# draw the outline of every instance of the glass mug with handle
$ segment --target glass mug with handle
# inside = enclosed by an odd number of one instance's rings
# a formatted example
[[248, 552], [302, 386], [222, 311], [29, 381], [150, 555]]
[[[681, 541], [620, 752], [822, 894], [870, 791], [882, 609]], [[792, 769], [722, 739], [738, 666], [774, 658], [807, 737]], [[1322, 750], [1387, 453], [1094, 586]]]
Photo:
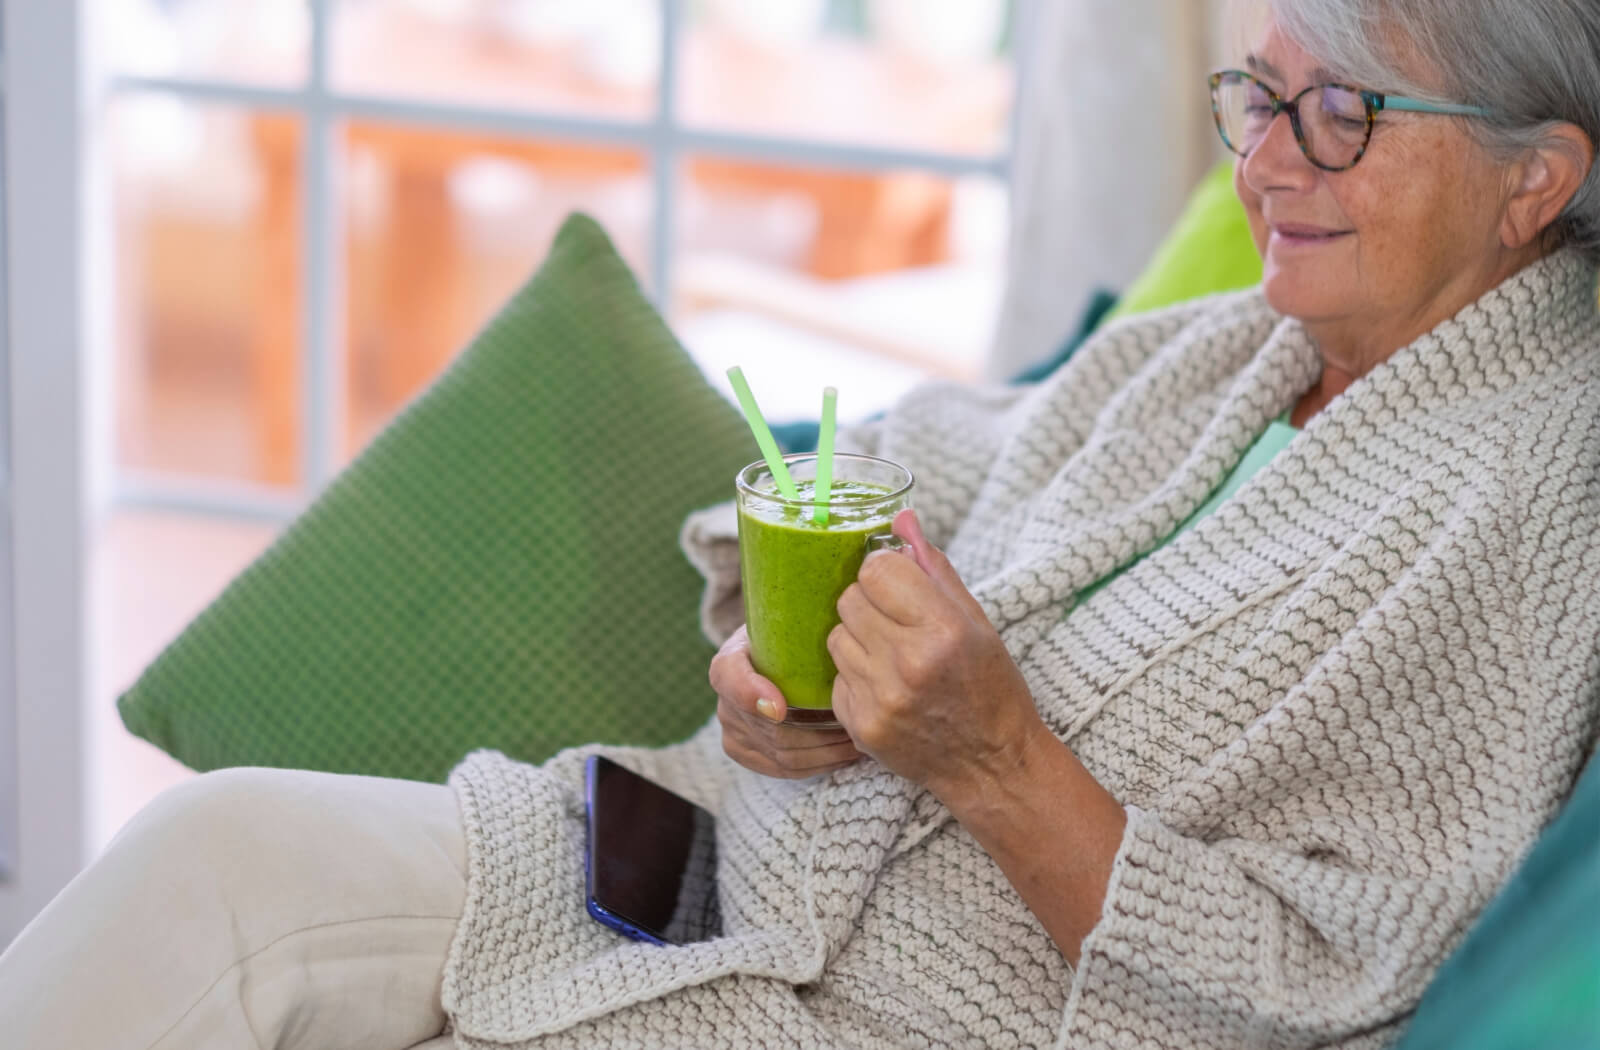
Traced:
[[833, 456], [832, 489], [821, 516], [813, 497], [818, 462], [816, 455], [792, 455], [784, 458], [800, 498], [783, 497], [764, 460], [747, 465], [736, 477], [737, 508], [741, 577], [752, 663], [757, 671], [778, 685], [787, 703], [786, 723], [814, 728], [838, 727], [831, 706], [832, 685], [837, 672], [827, 648], [827, 636], [840, 621], [836, 604], [871, 550], [903, 545], [890, 531], [894, 516], [909, 505], [914, 475], [903, 465], [875, 457], [840, 453]]

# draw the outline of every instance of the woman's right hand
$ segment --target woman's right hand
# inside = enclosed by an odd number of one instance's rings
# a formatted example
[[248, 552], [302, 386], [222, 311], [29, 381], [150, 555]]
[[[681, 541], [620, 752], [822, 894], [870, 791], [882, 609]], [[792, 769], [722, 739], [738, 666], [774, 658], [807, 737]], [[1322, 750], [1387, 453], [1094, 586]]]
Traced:
[[776, 685], [756, 672], [751, 661], [747, 630], [742, 626], [726, 641], [710, 664], [710, 682], [718, 696], [718, 718], [722, 728], [724, 751], [738, 764], [763, 775], [792, 779], [809, 777], [842, 768], [863, 757], [843, 729], [811, 729], [782, 724], [787, 704]]

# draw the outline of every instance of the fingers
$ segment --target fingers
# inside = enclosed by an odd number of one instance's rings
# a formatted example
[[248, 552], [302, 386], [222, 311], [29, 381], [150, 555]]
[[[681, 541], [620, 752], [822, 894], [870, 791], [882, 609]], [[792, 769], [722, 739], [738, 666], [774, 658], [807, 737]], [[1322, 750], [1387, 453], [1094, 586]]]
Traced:
[[745, 627], [741, 626], [723, 645], [711, 663], [709, 675], [711, 686], [718, 696], [728, 700], [749, 713], [773, 722], [781, 722], [786, 715], [786, 701], [776, 685], [756, 671], [750, 659], [748, 637]]
[[[871, 661], [866, 646], [856, 633], [861, 628], [850, 626], [852, 620], [858, 624], [871, 617], [853, 613], [831, 630], [826, 641], [827, 649], [840, 675], [835, 679], [836, 685], [840, 677], [867, 674], [871, 669]], [[841, 598], [841, 612], [848, 603], [852, 607], [865, 602], [864, 598], [858, 596], [852, 599]], [[866, 626], [870, 630], [869, 622]]]
[[846, 768], [858, 761], [863, 756], [852, 745], [848, 745], [848, 755], [835, 761], [807, 768], [799, 769], [775, 763], [766, 756], [757, 752], [741, 753], [732, 748], [726, 749], [729, 757], [743, 767], [761, 775], [778, 779], [797, 780], [820, 776]]
[[[912, 626], [925, 620], [929, 603], [940, 598], [939, 588], [907, 552], [877, 551], [868, 555], [859, 571], [856, 584], [846, 590], [846, 596], [854, 592], [856, 597], [864, 600], [889, 621], [906, 626]], [[846, 611], [843, 596], [840, 603], [841, 616]]]
[[776, 724], [759, 715], [749, 712], [727, 698], [719, 698], [718, 715], [726, 733], [731, 730], [746, 738], [759, 739], [761, 749], [774, 754], [781, 753], [800, 755], [807, 752], [823, 750], [843, 742], [848, 743], [848, 735], [841, 729], [816, 729], [788, 724]]
[[[838, 603], [841, 625], [857, 644], [880, 661], [904, 656], [912, 639], [947, 642], [967, 635], [974, 627], [989, 627], [987, 616], [961, 584], [956, 595], [937, 585], [908, 555], [885, 552], [873, 555], [864, 565], [857, 582], [846, 589]], [[846, 669], [848, 661], [861, 654], [847, 644], [836, 654], [830, 637], [830, 650], [839, 669]]]
[[[938, 578], [941, 568], [942, 558], [934, 558], [939, 552], [927, 538], [920, 524], [920, 520], [913, 509], [907, 508], [896, 513], [892, 525], [893, 531], [910, 545], [915, 563], [931, 577]], [[949, 563], [943, 561], [943, 567], [947, 567]]]
[[853, 744], [856, 738], [853, 729], [855, 723], [854, 698], [846, 675], [840, 674], [835, 679], [831, 696], [831, 704], [835, 717], [849, 734]]
[[780, 690], [768, 679], [756, 672], [750, 660], [748, 637], [743, 627], [727, 640], [712, 661], [709, 678], [718, 696], [717, 716], [722, 727], [724, 751], [737, 763], [764, 775], [786, 778], [810, 777], [847, 766], [861, 757], [844, 730], [820, 730], [781, 724], [788, 708]]
[[894, 532], [909, 543], [916, 563], [943, 592], [958, 602], [968, 613], [984, 620], [986, 615], [943, 552], [929, 541], [914, 510], [908, 508], [899, 512], [893, 520]]
[[[913, 510], [899, 511], [894, 520], [894, 531], [911, 546], [905, 551], [872, 552], [863, 562], [857, 581], [863, 597], [885, 618], [903, 626], [917, 626], [928, 623], [948, 603], [953, 603], [966, 615], [981, 622], [988, 619], [945, 555], [927, 539]], [[841, 615], [846, 610], [841, 601]]]
[[719, 699], [718, 716], [723, 728], [724, 752], [741, 765], [763, 775], [792, 779], [814, 776], [845, 767], [862, 757], [846, 733], [840, 729], [819, 730], [772, 723], [724, 697]]

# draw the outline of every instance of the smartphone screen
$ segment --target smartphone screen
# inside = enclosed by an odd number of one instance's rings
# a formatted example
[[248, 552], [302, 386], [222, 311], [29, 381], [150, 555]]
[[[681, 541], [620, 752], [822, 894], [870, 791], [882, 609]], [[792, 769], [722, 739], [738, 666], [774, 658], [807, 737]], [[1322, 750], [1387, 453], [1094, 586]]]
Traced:
[[718, 936], [721, 927], [716, 888], [716, 848], [713, 818], [701, 807], [603, 757], [593, 755], [586, 764], [586, 789], [588, 812], [587, 911], [599, 921], [634, 938], [660, 944], [685, 944]]

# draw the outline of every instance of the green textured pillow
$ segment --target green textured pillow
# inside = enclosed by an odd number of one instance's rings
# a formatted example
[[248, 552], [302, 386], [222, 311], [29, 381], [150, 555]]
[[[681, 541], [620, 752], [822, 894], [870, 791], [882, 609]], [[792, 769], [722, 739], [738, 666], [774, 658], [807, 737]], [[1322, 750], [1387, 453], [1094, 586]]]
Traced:
[[675, 545], [683, 517], [690, 509], [731, 497], [735, 471], [757, 454], [740, 415], [705, 380], [645, 298], [598, 224], [576, 215], [563, 225], [544, 264], [441, 377], [162, 653], [118, 703], [126, 727], [197, 770], [260, 764], [439, 781], [468, 750], [489, 745], [530, 761], [585, 740], [656, 744], [682, 738], [715, 707], [706, 675], [711, 649], [698, 630], [700, 578]]
[[1252, 286], [1262, 280], [1262, 266], [1244, 210], [1232, 186], [1232, 162], [1224, 162], [1215, 167], [1195, 188], [1178, 220], [1146, 266], [1107, 317], [1108, 321], [1204, 295]]

